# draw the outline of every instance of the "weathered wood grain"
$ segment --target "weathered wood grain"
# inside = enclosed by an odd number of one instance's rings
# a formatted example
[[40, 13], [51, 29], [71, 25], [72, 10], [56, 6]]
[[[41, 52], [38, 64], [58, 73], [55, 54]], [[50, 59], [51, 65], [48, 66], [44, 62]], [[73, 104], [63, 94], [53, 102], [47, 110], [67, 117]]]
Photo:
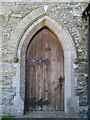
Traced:
[[58, 39], [51, 31], [46, 28], [43, 28], [33, 37], [32, 41], [29, 45], [27, 49], [26, 55], [26, 59], [29, 59], [30, 57], [34, 57], [38, 59], [48, 59], [49, 61], [49, 62], [45, 64], [45, 63], [31, 63], [26, 62], [26, 94], [26, 100], [27, 102], [30, 98], [34, 98], [35, 97], [37, 101], [43, 98], [43, 101], [47, 100], [51, 103], [49, 105], [45, 105], [42, 107], [37, 105], [35, 108], [31, 108], [28, 104], [26, 108], [30, 110], [38, 111], [42, 110], [43, 111], [48, 111], [46, 110], [53, 111], [57, 110], [59, 111], [64, 109], [64, 81], [63, 81], [60, 83], [58, 78], [60, 78], [60, 76], [64, 77], [64, 59], [63, 50], [60, 43]]

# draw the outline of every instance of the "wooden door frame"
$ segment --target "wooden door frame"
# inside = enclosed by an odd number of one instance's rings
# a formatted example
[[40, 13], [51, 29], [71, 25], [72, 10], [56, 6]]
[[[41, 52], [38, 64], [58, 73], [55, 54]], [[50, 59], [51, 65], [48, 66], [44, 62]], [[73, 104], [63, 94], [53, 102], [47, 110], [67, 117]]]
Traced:
[[[79, 106], [79, 101], [77, 96], [75, 96], [75, 93], [74, 88], [76, 85], [76, 83], [74, 75], [75, 66], [72, 64], [74, 64], [74, 60], [77, 59], [77, 54], [74, 42], [71, 36], [67, 30], [58, 20], [54, 19], [51, 17], [47, 15], [45, 15], [34, 22], [26, 31], [23, 36], [19, 45], [18, 52], [18, 57], [20, 61], [21, 62], [17, 63], [17, 67], [16, 65], [17, 71], [17, 75], [19, 79], [17, 80], [19, 80], [16, 87], [17, 87], [17, 94], [16, 98], [18, 95], [20, 99], [19, 100], [21, 107], [20, 109], [19, 107], [19, 112], [20, 110], [22, 115], [24, 111], [24, 107], [25, 89], [25, 56], [27, 47], [31, 39], [36, 32], [43, 27], [46, 26], [52, 31], [53, 31], [59, 40], [63, 48], [64, 52], [64, 63], [65, 81], [64, 99], [64, 108], [66, 113], [67, 113], [73, 109], [74, 111], [78, 110]], [[15, 99], [14, 101], [14, 102], [15, 107], [18, 103], [17, 104]], [[13, 79], [14, 82], [15, 78], [15, 76]]]

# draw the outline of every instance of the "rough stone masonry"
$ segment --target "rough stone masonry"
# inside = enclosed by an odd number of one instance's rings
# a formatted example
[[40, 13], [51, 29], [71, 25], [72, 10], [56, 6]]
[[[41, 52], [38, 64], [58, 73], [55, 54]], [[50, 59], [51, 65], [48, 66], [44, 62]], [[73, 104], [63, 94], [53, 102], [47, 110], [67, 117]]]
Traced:
[[12, 86], [13, 82], [12, 79], [13, 77], [16, 73], [16, 69], [13, 65], [13, 60], [16, 47], [15, 41], [12, 41], [10, 38], [12, 33], [17, 26], [23, 18], [24, 18], [29, 14], [36, 9], [38, 9], [43, 7], [46, 5], [48, 5], [47, 13], [52, 15], [55, 14], [56, 14], [56, 18], [60, 20], [67, 29], [72, 37], [76, 47], [78, 62], [74, 63], [78, 65], [79, 66], [75, 69], [74, 74], [76, 80], [76, 84], [77, 84], [74, 89], [75, 89], [75, 96], [78, 96], [79, 98], [79, 104], [80, 110], [87, 107], [87, 93], [88, 95], [87, 86], [87, 80], [88, 76], [87, 75], [88, 71], [87, 60], [87, 24], [85, 20], [85, 19], [82, 18], [82, 13], [83, 11], [86, 7], [88, 3], [86, 2], [50, 2], [52, 3], [46, 2], [31, 3], [29, 2], [2, 2], [0, 5], [2, 11], [0, 11], [0, 24], [1, 26], [0, 31], [2, 28], [2, 34], [1, 32], [2, 40], [2, 46], [0, 43], [0, 50], [2, 47], [2, 69], [0, 72], [1, 75], [2, 73], [2, 81], [0, 81], [0, 84], [2, 84], [2, 100], [0, 100], [0, 108], [2, 108], [2, 113], [0, 113], [2, 116], [2, 114], [5, 115], [12, 114], [11, 111], [11, 107], [13, 107], [13, 100], [16, 95], [16, 88]]

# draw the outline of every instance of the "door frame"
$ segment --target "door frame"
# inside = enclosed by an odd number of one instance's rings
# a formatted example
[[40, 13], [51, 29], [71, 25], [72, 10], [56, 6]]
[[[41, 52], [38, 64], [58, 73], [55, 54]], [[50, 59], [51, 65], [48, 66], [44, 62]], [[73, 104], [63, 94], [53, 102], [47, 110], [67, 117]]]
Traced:
[[[14, 106], [20, 105], [21, 107], [18, 108], [20, 112], [19, 111], [19, 115], [23, 115], [24, 109], [25, 90], [25, 56], [27, 47], [31, 39], [36, 32], [40, 29], [45, 26], [49, 28], [57, 37], [61, 44], [63, 48], [64, 54], [64, 72], [65, 76], [64, 95], [64, 111], [67, 113], [71, 111], [73, 109], [74, 111], [78, 111], [79, 109], [79, 100], [77, 96], [75, 96], [75, 89], [74, 89], [76, 85], [76, 80], [74, 76], [74, 71], [76, 67], [74, 64], [74, 60], [77, 59], [77, 54], [75, 45], [73, 40], [70, 34], [66, 28], [57, 20], [50, 16], [46, 15], [42, 17], [41, 17], [37, 20], [30, 26], [28, 28], [24, 34], [23, 35], [19, 45], [17, 53], [19, 61], [15, 66], [16, 66], [17, 71], [16, 76], [13, 77], [13, 81], [18, 78], [17, 84], [16, 87], [17, 88], [16, 91], [17, 94], [15, 98], [14, 99]], [[18, 100], [20, 102], [17, 102], [17, 98]]]

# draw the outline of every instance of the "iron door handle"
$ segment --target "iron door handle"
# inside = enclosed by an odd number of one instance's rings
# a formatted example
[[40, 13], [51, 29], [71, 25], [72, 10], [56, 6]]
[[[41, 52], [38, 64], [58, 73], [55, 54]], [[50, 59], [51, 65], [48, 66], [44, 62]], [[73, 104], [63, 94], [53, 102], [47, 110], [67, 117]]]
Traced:
[[62, 82], [64, 79], [61, 75], [59, 79], [58, 77], [59, 82]]

